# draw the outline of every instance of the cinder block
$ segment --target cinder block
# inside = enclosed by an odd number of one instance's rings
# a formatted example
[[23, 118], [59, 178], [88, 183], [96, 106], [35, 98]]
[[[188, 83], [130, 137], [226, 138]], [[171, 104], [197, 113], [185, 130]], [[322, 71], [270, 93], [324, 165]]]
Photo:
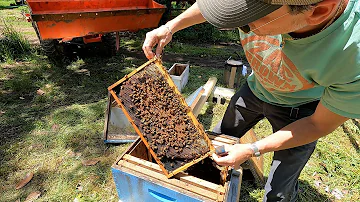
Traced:
[[213, 99], [212, 99], [214, 103], [221, 104], [229, 103], [229, 102], [231, 98], [235, 93], [235, 91], [234, 89], [219, 87], [215, 87], [213, 95]]

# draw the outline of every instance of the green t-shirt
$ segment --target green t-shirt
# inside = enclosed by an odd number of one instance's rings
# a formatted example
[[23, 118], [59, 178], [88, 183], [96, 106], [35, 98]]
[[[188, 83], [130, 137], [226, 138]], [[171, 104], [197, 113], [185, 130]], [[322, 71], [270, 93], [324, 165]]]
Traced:
[[[258, 36], [252, 33], [248, 34], [242, 33], [240, 34], [242, 45], [253, 72], [248, 78], [249, 87], [258, 98], [268, 103], [283, 106], [294, 107], [320, 99], [322, 104], [334, 113], [351, 118], [360, 118], [360, 7], [360, 3], [355, 0], [350, 0], [344, 13], [330, 26], [323, 31], [317, 34], [306, 38], [295, 40], [285, 40], [292, 37], [290, 35], [264, 36]], [[286, 43], [281, 47], [280, 44], [284, 38]]]

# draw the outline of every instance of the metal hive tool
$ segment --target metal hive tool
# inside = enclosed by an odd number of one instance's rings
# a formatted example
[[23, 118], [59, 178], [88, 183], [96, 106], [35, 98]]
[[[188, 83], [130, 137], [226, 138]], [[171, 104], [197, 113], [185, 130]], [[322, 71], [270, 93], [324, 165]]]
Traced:
[[133, 127], [165, 174], [168, 178], [184, 170], [209, 156], [214, 150], [210, 140], [204, 131], [202, 126], [193, 114], [190, 107], [188, 107], [184, 99], [176, 87], [168, 73], [162, 65], [160, 60], [154, 58], [132, 72], [108, 88], [108, 89], [129, 120]]

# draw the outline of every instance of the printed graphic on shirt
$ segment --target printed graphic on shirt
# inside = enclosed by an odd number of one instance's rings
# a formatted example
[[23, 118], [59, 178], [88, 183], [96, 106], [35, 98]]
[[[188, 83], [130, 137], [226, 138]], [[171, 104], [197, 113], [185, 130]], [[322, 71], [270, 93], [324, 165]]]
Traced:
[[280, 44], [280, 40], [275, 36], [271, 37], [265, 36], [257, 36], [253, 34], [241, 34], [241, 41], [247, 58], [258, 81], [269, 91], [292, 92], [296, 91], [305, 90], [314, 87], [314, 83], [306, 80], [299, 72], [296, 67], [290, 59], [281, 51]]

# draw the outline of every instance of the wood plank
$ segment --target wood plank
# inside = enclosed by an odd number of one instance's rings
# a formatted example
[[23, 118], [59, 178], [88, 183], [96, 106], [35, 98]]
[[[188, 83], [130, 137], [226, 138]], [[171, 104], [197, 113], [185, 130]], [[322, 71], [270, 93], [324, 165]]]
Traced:
[[201, 110], [203, 106], [211, 94], [216, 84], [217, 80], [217, 78], [215, 77], [210, 77], [207, 82], [204, 86], [205, 91], [201, 96], [201, 97], [195, 106], [193, 110], [192, 110], [195, 117], [197, 117]]
[[[216, 184], [193, 176], [191, 176], [185, 173], [182, 172], [177, 174], [174, 177], [179, 180], [184, 182], [189, 183], [207, 190], [215, 192], [225, 193], [225, 188], [221, 185]], [[125, 156], [124, 154], [123, 160], [140, 166], [146, 169], [149, 169], [161, 174], [162, 174], [162, 171], [159, 165], [156, 164], [145, 160], [134, 157], [130, 155], [126, 154]]]
[[222, 142], [214, 141], [216, 140], [212, 141], [212, 145], [215, 147], [226, 145], [234, 145], [232, 144], [227, 144]]
[[221, 146], [225, 144], [224, 143], [215, 141], [212, 141], [212, 145], [215, 147]]
[[211, 140], [216, 140], [214, 141], [222, 142], [226, 144], [232, 144], [230, 145], [238, 143], [239, 140], [237, 139], [236, 141], [232, 139], [227, 138], [222, 136], [208, 135]]
[[185, 100], [188, 105], [188, 106], [192, 106], [191, 105], [195, 100], [197, 96], [201, 96], [203, 92], [201, 94], [201, 92], [203, 88], [203, 86], [200, 86], [200, 87], [191, 93]]
[[195, 108], [199, 101], [202, 95], [205, 91], [205, 90], [203, 87], [196, 96], [190, 106], [191, 110], [193, 110]]
[[221, 185], [216, 184], [199, 178], [185, 174], [186, 173], [177, 173], [179, 174], [175, 175], [175, 178], [178, 178], [179, 180], [193, 185], [199, 187], [213, 192], [225, 193], [225, 188]]
[[153, 179], [156, 179], [178, 187], [186, 190], [195, 193], [204, 197], [208, 197], [209, 199], [216, 200], [218, 197], [218, 193], [215, 193], [195, 186], [191, 184], [180, 181], [178, 179], [172, 178], [168, 179], [164, 174], [156, 172], [152, 170], [148, 169], [144, 169], [144, 167], [138, 164], [136, 164], [122, 160], [120, 160], [119, 165], [121, 165], [120, 170], [123, 167], [130, 169], [136, 172], [137, 173], [141, 173], [147, 175]]
[[149, 161], [150, 161], [149, 156], [150, 155], [151, 157], [151, 154], [145, 145], [143, 141], [140, 140], [142, 139], [140, 139], [136, 146], [136, 149], [134, 149], [130, 151], [129, 150], [129, 154], [135, 157]]
[[228, 187], [228, 192], [227, 196], [224, 201], [227, 202], [238, 202], [240, 198], [240, 194], [241, 186], [242, 181], [243, 171], [242, 167], [238, 168], [240, 169], [232, 170], [230, 181], [231, 187]]
[[137, 69], [126, 75], [121, 79], [107, 88], [109, 89], [107, 90], [111, 91], [121, 83], [128, 79], [130, 77], [137, 73], [144, 68], [152, 63], [157, 63], [158, 61], [157, 57], [154, 57], [154, 58], [148, 61], [139, 67]]
[[121, 171], [131, 175], [136, 176], [136, 177], [144, 180], [145, 181], [153, 183], [158, 185], [178, 192], [193, 198], [197, 199], [201, 201], [215, 201], [211, 199], [210, 198], [199, 195], [191, 191], [186, 190], [178, 186], [173, 185], [161, 180], [156, 179], [146, 174], [142, 173], [140, 173], [131, 169], [124, 167], [117, 167], [117, 169], [121, 170]]
[[234, 88], [234, 85], [236, 73], [237, 67], [233, 67], [235, 66], [231, 67], [231, 71], [229, 81], [229, 85], [228, 83], [229, 87], [230, 88]]
[[[249, 167], [255, 179], [259, 185], [263, 185], [265, 184], [264, 171], [264, 161], [263, 156], [259, 156], [261, 157], [251, 157], [248, 161], [247, 159], [247, 163], [249, 163]], [[241, 139], [240, 137], [240, 142], [241, 144], [245, 144], [252, 143], [257, 141], [257, 138], [255, 132], [254, 133], [253, 129], [250, 129]]]
[[138, 158], [128, 154], [126, 154], [123, 156], [123, 160], [134, 164], [137, 164], [147, 169], [149, 169], [159, 173], [162, 173], [162, 171], [159, 165], [142, 159]]
[[114, 99], [113, 100], [112, 96], [110, 92], [108, 92], [108, 99], [107, 106], [105, 114], [106, 114], [104, 126], [104, 135], [103, 133], [104, 140], [105, 140], [109, 139], [107, 138], [108, 136], [108, 125], [110, 116], [109, 112], [110, 114], [111, 103]]
[[124, 152], [120, 155], [116, 161], [115, 165], [118, 164], [119, 161], [127, 154], [131, 153], [131, 151], [137, 150], [137, 147], [136, 147], [140, 142], [141, 140], [139, 136]]
[[256, 142], [257, 140], [257, 138], [255, 132], [254, 133], [253, 129], [250, 129], [244, 136], [240, 138], [240, 143], [244, 144]]
[[212, 138], [219, 137], [229, 140], [231, 140], [235, 142], [239, 142], [239, 138], [236, 137], [223, 134], [218, 134], [210, 132], [208, 132], [209, 137], [211, 136]]

